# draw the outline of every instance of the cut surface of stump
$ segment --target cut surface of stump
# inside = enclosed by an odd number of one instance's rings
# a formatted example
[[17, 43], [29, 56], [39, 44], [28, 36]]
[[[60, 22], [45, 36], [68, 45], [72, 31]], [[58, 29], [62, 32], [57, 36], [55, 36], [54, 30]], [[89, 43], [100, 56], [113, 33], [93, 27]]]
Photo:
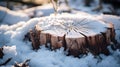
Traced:
[[[68, 50], [69, 54], [72, 55], [77, 56], [82, 53], [92, 52], [94, 54], [104, 53], [105, 54], [109, 54], [109, 50], [108, 52], [107, 47], [114, 38], [115, 33], [114, 30], [114, 26], [111, 24], [107, 24], [102, 21], [97, 20], [91, 16], [82, 16], [75, 14], [62, 14], [55, 16], [53, 15], [45, 17], [40, 18], [40, 22], [36, 25], [34, 31], [36, 32], [33, 32], [35, 36], [31, 36], [33, 45], [47, 45], [47, 43], [50, 43], [51, 49], [57, 49], [63, 47], [66, 49], [64, 50]], [[36, 33], [40, 33], [38, 34], [36, 36]], [[36, 40], [38, 41], [40, 42], [36, 42]], [[39, 36], [36, 38], [34, 37]]]

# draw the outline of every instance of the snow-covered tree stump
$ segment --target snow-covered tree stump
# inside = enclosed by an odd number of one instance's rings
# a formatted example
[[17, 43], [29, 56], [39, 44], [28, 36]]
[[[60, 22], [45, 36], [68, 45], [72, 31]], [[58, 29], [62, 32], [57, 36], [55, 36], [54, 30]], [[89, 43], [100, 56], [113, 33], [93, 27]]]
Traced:
[[110, 43], [110, 42], [114, 40], [115, 35], [114, 28], [113, 24], [109, 23], [107, 24], [102, 21], [96, 19], [90, 16], [83, 16], [71, 14], [60, 14], [62, 15], [52, 16], [51, 16], [40, 18], [40, 20], [33, 30], [30, 31], [30, 36], [32, 43], [34, 49], [39, 49], [37, 48], [41, 45], [48, 45], [46, 44], [50, 43], [51, 49], [55, 50], [56, 49], [63, 47], [66, 49], [64, 50], [68, 50], [69, 54], [72, 55], [77, 56], [84, 53], [90, 52], [96, 55], [100, 53], [109, 54], [107, 47]]

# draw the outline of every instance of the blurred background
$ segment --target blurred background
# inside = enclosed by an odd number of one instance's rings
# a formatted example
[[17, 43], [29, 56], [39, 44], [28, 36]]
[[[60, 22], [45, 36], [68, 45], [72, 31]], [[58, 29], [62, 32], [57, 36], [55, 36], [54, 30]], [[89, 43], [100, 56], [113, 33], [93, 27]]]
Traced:
[[36, 6], [38, 6], [49, 3], [51, 1], [49, 0], [0, 0], [0, 6], [2, 6], [6, 7], [10, 9], [16, 9], [14, 8], [24, 9]]
[[[59, 3], [58, 7], [59, 5], [59, 10], [61, 10], [63, 12], [69, 12], [70, 14], [71, 10], [81, 11], [86, 12], [92, 14], [102, 14], [100, 13], [105, 14], [115, 15], [119, 16], [120, 14], [120, 0], [55, 0], [53, 1], [57, 2], [58, 5]], [[0, 8], [3, 7], [7, 8], [8, 9], [13, 11], [17, 11], [28, 14], [28, 12], [30, 17], [35, 17], [41, 15], [39, 16], [43, 16], [50, 15], [47, 13], [52, 13], [55, 11], [52, 8], [54, 7], [51, 5], [49, 5], [45, 7], [40, 7], [41, 6], [46, 5], [51, 3], [51, 0], [0, 0], [0, 6], [1, 6]], [[35, 8], [31, 10], [29, 8]], [[2, 9], [0, 9], [1, 12]], [[31, 14], [33, 13], [34, 15]], [[39, 6], [39, 9], [38, 7]], [[30, 10], [27, 10], [28, 9]]]
[[[25, 9], [37, 6], [42, 6], [42, 5], [50, 3], [50, 0], [0, 0], [0, 6], [6, 7], [12, 10], [18, 10]], [[75, 4], [81, 4], [81, 1], [83, 2], [82, 3], [86, 6], [90, 7], [92, 4], [97, 3], [99, 6], [97, 8], [99, 7], [101, 10], [101, 8], [100, 4], [104, 4], [102, 3], [107, 4], [111, 4], [109, 5], [113, 6], [108, 8], [114, 13], [104, 12], [105, 13], [114, 14], [119, 15], [120, 1], [120, 0], [60, 0], [58, 1], [65, 1], [66, 2], [67, 1], [69, 5], [70, 3], [71, 2], [79, 2]], [[69, 6], [71, 6], [70, 4]]]
[[[0, 0], [0, 6], [8, 7], [9, 9], [13, 9], [15, 7], [21, 6], [25, 6], [26, 5], [28, 7], [39, 6], [45, 4], [50, 3], [50, 0]], [[113, 7], [117, 8], [119, 7], [120, 9], [120, 0], [101, 0], [103, 4], [104, 3], [108, 3], [113, 5], [111, 6], [115, 6]], [[91, 2], [96, 1], [101, 1], [99, 0], [83, 0], [85, 4], [89, 5]], [[71, 0], [67, 0], [68, 2]], [[76, 1], [78, 0], [74, 0], [72, 1]]]

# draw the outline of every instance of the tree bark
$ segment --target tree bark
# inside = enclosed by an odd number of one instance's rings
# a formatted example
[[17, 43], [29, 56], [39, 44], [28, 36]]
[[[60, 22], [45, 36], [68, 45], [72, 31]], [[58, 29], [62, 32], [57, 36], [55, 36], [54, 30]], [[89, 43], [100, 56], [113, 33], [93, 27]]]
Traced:
[[3, 48], [0, 48], [0, 58], [3, 58], [4, 54], [3, 52]]

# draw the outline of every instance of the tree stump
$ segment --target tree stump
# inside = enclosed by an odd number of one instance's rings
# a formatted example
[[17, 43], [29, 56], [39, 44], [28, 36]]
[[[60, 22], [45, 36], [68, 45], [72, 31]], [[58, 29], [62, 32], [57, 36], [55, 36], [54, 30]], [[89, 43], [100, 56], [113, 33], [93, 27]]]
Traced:
[[74, 14], [60, 14], [62, 15], [52, 16], [54, 15], [50, 16], [40, 18], [40, 22], [35, 26], [34, 30], [30, 31], [30, 35], [34, 34], [33, 35], [35, 36], [30, 36], [32, 42], [33, 48], [38, 49], [39, 46], [42, 45], [48, 45], [46, 44], [50, 43], [51, 49], [55, 50], [56, 49], [63, 47], [66, 48], [64, 49], [69, 51], [67, 52], [71, 55], [78, 56], [85, 53], [90, 52], [96, 55], [98, 55], [100, 53], [109, 54], [107, 47], [110, 43], [112, 41], [114, 41], [115, 33], [113, 24], [109, 23], [107, 24], [102, 21], [97, 20], [94, 18], [90, 16], [82, 16]]

